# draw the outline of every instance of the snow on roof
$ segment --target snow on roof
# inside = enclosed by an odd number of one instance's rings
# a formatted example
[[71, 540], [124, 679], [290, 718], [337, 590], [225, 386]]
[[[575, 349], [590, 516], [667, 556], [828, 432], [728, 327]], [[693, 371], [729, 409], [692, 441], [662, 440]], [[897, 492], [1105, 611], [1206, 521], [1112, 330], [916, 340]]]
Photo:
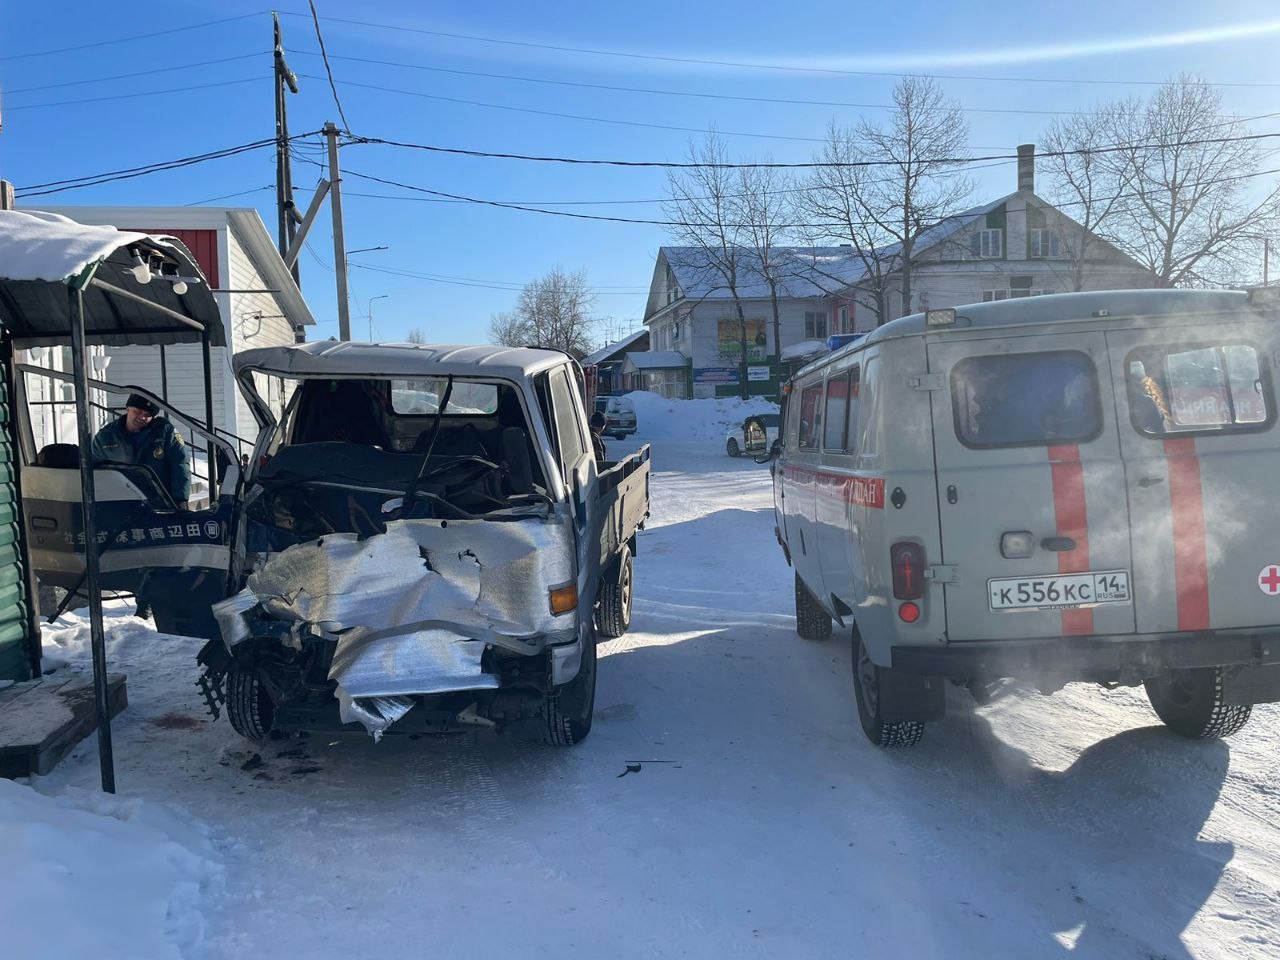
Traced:
[[35, 211], [0, 210], [0, 278], [13, 281], [60, 282], [80, 275], [88, 266], [104, 259], [121, 246], [153, 239], [144, 234], [120, 231], [113, 227], [84, 225], [61, 216]]
[[620, 340], [602, 347], [582, 360], [583, 367], [598, 364], [610, 356], [632, 345], [648, 334], [648, 330], [643, 328]]
[[626, 353], [627, 362], [631, 363], [635, 368], [641, 370], [682, 368], [688, 365], [688, 359], [678, 351], [647, 351]]
[[390, 344], [332, 341], [316, 341], [296, 345], [250, 349], [237, 353], [233, 360], [237, 374], [246, 368], [288, 377], [370, 377], [485, 376], [516, 380], [538, 371], [567, 361], [567, 355], [556, 351], [483, 345]]
[[[842, 289], [863, 273], [863, 263], [851, 247], [777, 247], [772, 250], [774, 275], [778, 277], [779, 295], [788, 298], [822, 297]], [[686, 299], [726, 299], [732, 297], [723, 277], [700, 248], [667, 246], [661, 250]], [[760, 257], [754, 249], [743, 248], [738, 251], [736, 288], [740, 299], [767, 299], [771, 294]]]
[[804, 340], [783, 347], [780, 354], [780, 359], [784, 361], [804, 358], [827, 350], [825, 341], [819, 340]]

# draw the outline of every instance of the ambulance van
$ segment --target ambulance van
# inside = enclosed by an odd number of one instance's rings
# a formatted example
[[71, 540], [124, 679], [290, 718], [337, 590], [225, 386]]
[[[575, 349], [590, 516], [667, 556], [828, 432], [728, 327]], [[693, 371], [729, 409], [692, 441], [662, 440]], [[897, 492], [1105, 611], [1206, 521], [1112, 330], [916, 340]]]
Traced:
[[947, 681], [967, 686], [979, 700], [1012, 678], [1051, 693], [1075, 681], [1144, 687], [1155, 712], [1168, 727], [1190, 738], [1227, 736], [1242, 728], [1254, 704], [1280, 700], [1280, 460], [1273, 364], [1280, 364], [1280, 292], [1142, 290], [1076, 293], [985, 303], [904, 317], [798, 370], [785, 397], [783, 443], [772, 465], [777, 539], [794, 570], [797, 631], [803, 639], [830, 637], [833, 620], [852, 631], [854, 689], [862, 730], [878, 746], [911, 746], [944, 711]]

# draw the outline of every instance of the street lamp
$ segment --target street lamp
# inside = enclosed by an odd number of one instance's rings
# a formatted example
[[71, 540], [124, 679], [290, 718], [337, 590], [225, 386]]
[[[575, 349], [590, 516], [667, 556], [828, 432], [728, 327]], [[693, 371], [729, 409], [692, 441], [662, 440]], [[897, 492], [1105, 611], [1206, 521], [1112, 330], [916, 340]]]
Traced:
[[343, 261], [344, 275], [349, 274], [350, 268], [350, 255], [365, 252], [384, 251], [390, 248], [385, 245], [379, 245], [366, 248], [360, 248], [345, 251]]
[[373, 310], [372, 306], [373, 302], [379, 299], [386, 299], [391, 295], [378, 295], [373, 297], [368, 301], [367, 314], [369, 326], [369, 340], [373, 343]]

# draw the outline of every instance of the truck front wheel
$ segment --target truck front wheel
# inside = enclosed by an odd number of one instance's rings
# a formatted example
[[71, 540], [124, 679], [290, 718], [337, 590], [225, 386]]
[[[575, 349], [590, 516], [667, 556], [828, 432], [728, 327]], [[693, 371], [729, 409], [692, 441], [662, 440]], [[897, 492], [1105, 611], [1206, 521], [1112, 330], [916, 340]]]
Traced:
[[1242, 728], [1251, 715], [1252, 706], [1227, 704], [1223, 698], [1222, 670], [1219, 666], [1173, 670], [1143, 682], [1153, 709], [1165, 725], [1182, 736], [1194, 739], [1207, 739], [1231, 736]]
[[898, 721], [886, 721], [883, 717], [885, 679], [890, 670], [876, 665], [871, 659], [859, 633], [856, 628], [853, 632], [853, 668], [855, 697], [861, 726], [868, 740], [876, 746], [888, 748], [913, 746], [918, 743], [924, 733], [924, 723], [918, 720]]
[[795, 577], [795, 612], [798, 635], [803, 639], [812, 640], [821, 640], [829, 638], [832, 632], [832, 618], [821, 606], [797, 573]]
[[544, 706], [544, 717], [546, 721], [543, 736], [544, 743], [557, 746], [571, 746], [582, 742], [591, 733], [596, 687], [596, 671], [597, 663], [596, 640], [594, 633], [584, 639], [580, 669], [574, 679], [556, 688], [547, 696]]
[[600, 587], [596, 619], [599, 634], [609, 639], [621, 637], [629, 628], [631, 618], [634, 568], [633, 560], [630, 550], [624, 547], [623, 553], [619, 560], [621, 567], [617, 581], [606, 575], [606, 579]]
[[238, 734], [256, 743], [267, 741], [274, 724], [274, 704], [262, 676], [262, 672], [255, 659], [241, 656], [231, 663], [226, 678], [226, 708], [231, 725]]

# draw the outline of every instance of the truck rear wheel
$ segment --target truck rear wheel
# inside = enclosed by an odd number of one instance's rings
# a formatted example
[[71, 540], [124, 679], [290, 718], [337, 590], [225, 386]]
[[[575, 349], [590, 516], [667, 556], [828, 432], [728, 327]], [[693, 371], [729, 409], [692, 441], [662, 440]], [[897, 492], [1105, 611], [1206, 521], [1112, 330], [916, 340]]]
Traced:
[[598, 634], [610, 639], [620, 637], [627, 631], [631, 620], [634, 566], [630, 550], [624, 548], [623, 554], [619, 561], [621, 565], [620, 576], [616, 582], [609, 578], [601, 584], [596, 619]]
[[870, 658], [859, 632], [856, 628], [853, 632], [853, 673], [855, 696], [860, 722], [865, 735], [872, 744], [886, 748], [915, 746], [920, 740], [924, 731], [924, 722], [915, 720], [907, 721], [885, 721], [882, 716], [882, 682], [889, 669], [877, 666]]
[[546, 722], [542, 738], [546, 744], [558, 746], [572, 746], [582, 742], [591, 733], [596, 689], [596, 671], [597, 663], [596, 640], [594, 633], [584, 640], [581, 663], [578, 674], [571, 681], [556, 688], [547, 696], [544, 706], [544, 717]]
[[798, 635], [803, 639], [814, 640], [821, 640], [829, 638], [832, 632], [832, 618], [821, 606], [797, 573], [795, 577], [795, 612]]
[[1143, 682], [1153, 709], [1165, 725], [1182, 736], [1195, 739], [1207, 739], [1231, 736], [1242, 728], [1251, 715], [1252, 706], [1228, 704], [1223, 699], [1222, 670], [1219, 666], [1174, 670]]
[[225, 701], [229, 720], [234, 730], [241, 736], [259, 744], [267, 740], [274, 724], [274, 705], [256, 662], [242, 657], [233, 661], [227, 672]]

